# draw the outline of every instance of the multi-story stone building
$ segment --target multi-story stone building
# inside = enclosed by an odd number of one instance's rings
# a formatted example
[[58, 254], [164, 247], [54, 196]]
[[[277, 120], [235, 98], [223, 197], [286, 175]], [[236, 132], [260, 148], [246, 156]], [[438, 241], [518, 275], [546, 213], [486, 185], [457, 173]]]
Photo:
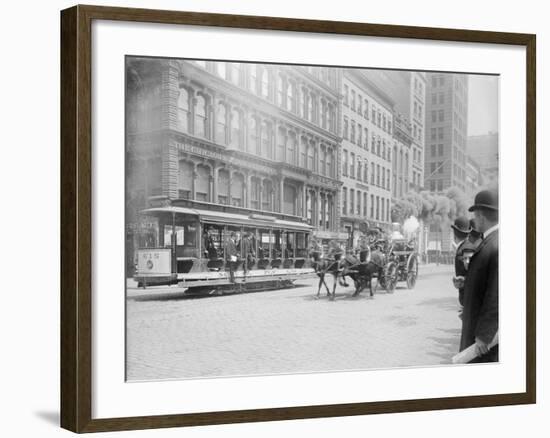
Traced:
[[366, 70], [356, 69], [344, 69], [342, 73], [342, 139], [341, 180], [343, 184], [341, 196], [341, 228], [348, 236], [348, 245], [355, 244], [357, 239], [361, 234], [360, 228], [367, 221], [370, 226], [388, 227], [390, 222], [391, 178], [391, 155], [393, 115], [393, 102], [389, 95], [370, 80]]
[[[407, 150], [403, 151], [403, 155], [401, 159], [400, 150], [401, 145], [397, 146], [399, 139], [394, 140], [394, 152], [399, 154], [393, 158], [399, 161], [397, 168], [402, 170], [400, 175], [393, 173], [393, 183], [395, 183], [396, 192], [400, 192], [400, 196], [410, 190], [422, 190], [424, 183], [424, 156], [425, 134], [426, 94], [426, 72], [383, 70], [372, 70], [367, 73], [368, 77], [380, 88], [385, 90], [394, 102], [394, 119], [398, 119], [402, 129], [407, 125], [411, 128], [406, 128], [408, 132], [406, 142]], [[399, 184], [400, 178], [407, 183], [401, 191]], [[406, 161], [406, 166], [400, 165]]]
[[127, 71], [127, 218], [131, 228], [137, 211], [153, 202], [167, 204], [184, 198], [202, 209], [213, 203], [263, 212], [273, 212], [309, 221], [313, 226], [318, 237], [326, 239], [339, 238], [339, 218], [339, 110], [340, 70], [320, 67], [298, 67], [264, 64], [194, 61], [170, 59], [128, 58]]
[[466, 177], [467, 153], [466, 149], [468, 102], [468, 75], [458, 74], [430, 73], [427, 78], [426, 148], [425, 153], [425, 186], [429, 191], [440, 192], [452, 186], [456, 187], [464, 193], [466, 189]]
[[396, 200], [402, 198], [410, 190], [412, 171], [413, 173], [411, 155], [413, 148], [413, 141], [411, 125], [409, 121], [400, 115], [394, 115], [393, 144], [392, 169], [392, 197]]

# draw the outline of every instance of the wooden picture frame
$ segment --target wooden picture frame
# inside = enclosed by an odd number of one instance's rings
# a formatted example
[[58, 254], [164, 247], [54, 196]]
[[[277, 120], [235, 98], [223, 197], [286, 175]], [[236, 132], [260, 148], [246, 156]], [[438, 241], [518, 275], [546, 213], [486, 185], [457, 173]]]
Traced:
[[[265, 421], [373, 414], [535, 403], [536, 399], [536, 203], [536, 160], [535, 149], [536, 127], [536, 79], [535, 75], [536, 35], [511, 33], [310, 20], [283, 18], [88, 6], [76, 6], [61, 12], [61, 426], [75, 432], [90, 432]], [[269, 30], [444, 41], [484, 43], [523, 46], [526, 50], [526, 152], [527, 156], [526, 267], [526, 391], [521, 393], [324, 405], [214, 412], [98, 419], [92, 419], [92, 161], [91, 147], [92, 135], [92, 98], [91, 81], [92, 59], [92, 24], [93, 20], [105, 20]]]

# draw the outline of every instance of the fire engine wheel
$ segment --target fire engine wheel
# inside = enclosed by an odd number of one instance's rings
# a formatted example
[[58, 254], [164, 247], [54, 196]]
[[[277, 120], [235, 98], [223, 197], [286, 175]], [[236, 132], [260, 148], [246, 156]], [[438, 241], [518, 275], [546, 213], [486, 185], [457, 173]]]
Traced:
[[407, 287], [409, 289], [414, 289], [415, 287], [418, 275], [418, 261], [416, 257], [412, 257], [409, 261], [408, 265], [407, 279], [406, 277]]
[[391, 262], [385, 267], [384, 274], [384, 286], [387, 293], [393, 293], [396, 287], [398, 278], [397, 266], [395, 262]]

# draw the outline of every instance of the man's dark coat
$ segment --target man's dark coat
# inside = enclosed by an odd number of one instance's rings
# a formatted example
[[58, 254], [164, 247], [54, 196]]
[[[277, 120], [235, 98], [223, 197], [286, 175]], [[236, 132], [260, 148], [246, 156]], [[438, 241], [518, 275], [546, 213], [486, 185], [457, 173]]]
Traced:
[[474, 343], [476, 337], [488, 344], [492, 341], [498, 329], [499, 315], [498, 305], [499, 301], [498, 294], [498, 228], [481, 242], [471, 259], [465, 281], [464, 292], [463, 326], [460, 347], [461, 351]]

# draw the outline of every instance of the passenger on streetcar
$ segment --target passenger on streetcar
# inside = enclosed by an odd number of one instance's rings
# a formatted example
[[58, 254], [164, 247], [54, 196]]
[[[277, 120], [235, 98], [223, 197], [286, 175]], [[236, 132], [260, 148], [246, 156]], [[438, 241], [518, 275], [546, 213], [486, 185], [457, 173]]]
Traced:
[[217, 258], [217, 253], [213, 237], [213, 232], [214, 232], [212, 228], [207, 228], [209, 229], [205, 229], [203, 236], [203, 244], [205, 256], [212, 260]]
[[230, 237], [227, 241], [225, 249], [227, 266], [229, 267], [230, 279], [231, 283], [235, 283], [234, 271], [236, 270], [238, 257], [237, 242], [237, 232], [231, 232]]
[[[245, 277], [249, 269], [254, 265], [255, 261], [255, 254], [252, 237], [252, 233], [245, 233], [245, 234], [242, 240], [243, 256], [244, 256], [243, 267], [243, 273], [244, 277]], [[243, 278], [243, 282], [245, 282], [246, 278]]]

